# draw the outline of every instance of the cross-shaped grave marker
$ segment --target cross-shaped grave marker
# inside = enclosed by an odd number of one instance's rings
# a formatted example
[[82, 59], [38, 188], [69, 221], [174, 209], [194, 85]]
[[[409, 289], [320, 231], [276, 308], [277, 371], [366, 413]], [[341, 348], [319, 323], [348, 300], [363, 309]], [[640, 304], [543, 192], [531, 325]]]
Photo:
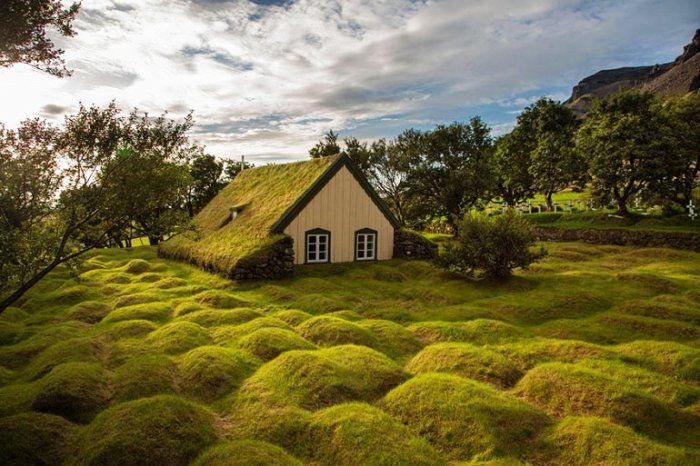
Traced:
[[691, 220], [695, 220], [698, 214], [697, 214], [695, 210], [696, 206], [691, 199], [686, 207], [687, 207], [688, 211], [688, 216], [689, 216]]

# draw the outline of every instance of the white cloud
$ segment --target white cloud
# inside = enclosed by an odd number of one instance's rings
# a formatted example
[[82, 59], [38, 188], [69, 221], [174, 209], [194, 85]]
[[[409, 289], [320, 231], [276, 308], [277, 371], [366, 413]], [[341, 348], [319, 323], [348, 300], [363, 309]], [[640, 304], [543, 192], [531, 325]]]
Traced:
[[282, 6], [265, 6], [246, 1], [84, 0], [76, 25], [78, 36], [59, 41], [75, 74], [72, 78], [57, 79], [22, 65], [0, 70], [0, 120], [14, 127], [23, 118], [38, 116], [59, 118], [61, 109], [74, 111], [79, 101], [104, 105], [114, 98], [125, 110], [135, 107], [155, 114], [167, 109], [176, 117], [193, 108], [198, 125], [196, 135], [212, 152], [222, 155], [246, 154], [253, 160], [277, 160], [306, 157], [306, 152], [327, 129], [360, 131], [370, 136], [394, 136], [401, 128], [469, 117], [474, 110], [485, 111], [497, 134], [512, 127], [513, 113], [544, 94], [561, 101], [574, 82], [604, 67], [651, 63], [672, 59], [691, 36], [700, 14], [691, 0], [612, 2], [561, 1], [453, 0], [305, 0], [276, 2]]

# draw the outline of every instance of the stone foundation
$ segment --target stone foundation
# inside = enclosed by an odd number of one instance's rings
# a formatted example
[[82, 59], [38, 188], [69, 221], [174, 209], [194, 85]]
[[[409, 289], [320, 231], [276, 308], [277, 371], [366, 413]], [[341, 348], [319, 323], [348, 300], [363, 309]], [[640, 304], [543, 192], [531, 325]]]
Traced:
[[263, 251], [253, 256], [249, 256], [238, 261], [233, 271], [231, 278], [238, 280], [265, 279], [280, 279], [290, 277], [294, 271], [294, 260], [293, 239], [290, 237], [285, 237], [273, 245], [269, 250]]
[[630, 245], [645, 247], [666, 247], [700, 252], [700, 233], [682, 232], [643, 231], [615, 229], [574, 229], [552, 228], [535, 228], [538, 239], [542, 241], [577, 241], [595, 244]]
[[393, 258], [406, 259], [424, 259], [429, 260], [434, 259], [437, 255], [438, 246], [419, 234], [408, 230], [395, 230], [394, 237], [394, 245]]

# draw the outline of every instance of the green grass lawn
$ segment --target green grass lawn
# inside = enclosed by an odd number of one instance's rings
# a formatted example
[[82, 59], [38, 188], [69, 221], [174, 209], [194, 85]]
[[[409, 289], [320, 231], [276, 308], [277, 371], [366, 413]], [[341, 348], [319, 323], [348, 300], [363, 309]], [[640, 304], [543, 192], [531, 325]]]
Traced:
[[700, 254], [674, 250], [550, 243], [548, 258], [504, 283], [474, 282], [440, 271], [427, 262], [390, 261], [381, 263], [301, 266], [293, 279], [276, 282], [235, 283], [184, 264], [158, 259], [153, 247], [94, 251], [86, 258], [78, 275], [58, 269], [32, 290], [22, 302], [0, 315], [0, 464], [198, 465], [348, 465], [529, 464], [700, 465]]

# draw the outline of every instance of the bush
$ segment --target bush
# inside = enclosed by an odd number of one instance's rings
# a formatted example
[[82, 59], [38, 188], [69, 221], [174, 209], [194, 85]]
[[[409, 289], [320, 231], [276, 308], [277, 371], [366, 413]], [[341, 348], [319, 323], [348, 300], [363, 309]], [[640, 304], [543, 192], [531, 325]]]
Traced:
[[457, 244], [447, 243], [444, 252], [436, 259], [439, 265], [449, 270], [470, 276], [492, 278], [499, 279], [509, 277], [515, 268], [526, 268], [532, 263], [542, 258], [546, 253], [542, 248], [538, 253], [530, 250], [536, 241], [536, 237], [532, 225], [523, 217], [512, 211], [503, 214], [493, 217], [487, 217], [483, 215], [468, 215], [458, 224], [459, 231]]

